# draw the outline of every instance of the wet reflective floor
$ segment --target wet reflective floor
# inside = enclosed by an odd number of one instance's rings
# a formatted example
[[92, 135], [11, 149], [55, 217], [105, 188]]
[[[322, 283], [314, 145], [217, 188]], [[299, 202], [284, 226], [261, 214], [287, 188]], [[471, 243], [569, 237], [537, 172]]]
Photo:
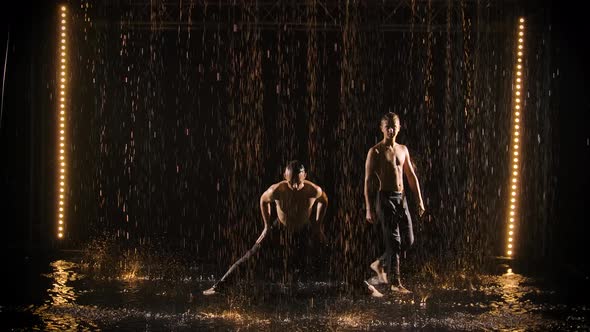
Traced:
[[227, 331], [325, 331], [484, 331], [488, 330], [525, 331], [590, 331], [587, 276], [578, 276], [558, 282], [538, 276], [533, 277], [517, 272], [508, 272], [506, 266], [500, 266], [490, 272], [469, 275], [462, 272], [448, 273], [447, 277], [426, 278], [422, 275], [407, 276], [406, 286], [413, 290], [413, 294], [401, 295], [384, 290], [384, 298], [372, 298], [367, 291], [352, 291], [341, 281], [317, 281], [297, 282], [288, 285], [261, 281], [238, 283], [221, 294], [205, 297], [199, 293], [213, 284], [210, 275], [195, 267], [191, 273], [173, 278], [153, 277], [158, 273], [140, 273], [141, 269], [136, 269], [125, 275], [113, 276], [91, 270], [80, 255], [71, 252], [58, 254], [42, 259], [27, 257], [4, 257], [5, 264], [0, 312], [0, 329], [16, 331], [40, 330], [45, 331], [84, 330], [95, 331], [187, 331], [204, 330]]

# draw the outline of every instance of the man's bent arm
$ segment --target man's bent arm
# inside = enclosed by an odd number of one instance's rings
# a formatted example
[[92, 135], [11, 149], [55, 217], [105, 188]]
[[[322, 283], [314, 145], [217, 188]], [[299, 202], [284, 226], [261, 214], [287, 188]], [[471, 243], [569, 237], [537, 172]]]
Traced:
[[324, 191], [320, 188], [318, 189], [321, 191], [321, 195], [316, 199], [317, 204], [316, 209], [316, 217], [315, 219], [317, 223], [321, 223], [322, 222], [325, 215], [328, 204], [328, 198]]
[[260, 200], [260, 208], [265, 227], [266, 227], [270, 224], [271, 212], [270, 212], [273, 193], [274, 193], [275, 186], [274, 185], [270, 187], [261, 195]]

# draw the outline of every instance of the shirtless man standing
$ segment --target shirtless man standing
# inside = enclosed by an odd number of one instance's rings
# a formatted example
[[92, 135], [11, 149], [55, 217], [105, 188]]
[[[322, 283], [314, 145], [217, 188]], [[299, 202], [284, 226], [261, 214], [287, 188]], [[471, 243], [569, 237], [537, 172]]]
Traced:
[[[277, 220], [289, 231], [297, 232], [302, 229], [311, 222], [311, 226], [317, 233], [320, 238], [323, 239], [323, 233], [320, 226], [325, 214], [328, 203], [327, 195], [323, 192], [322, 188], [310, 181], [306, 180], [307, 173], [303, 164], [296, 160], [293, 160], [287, 165], [284, 172], [284, 180], [272, 185], [264, 192], [260, 198], [260, 208], [264, 225], [264, 229], [252, 248], [241, 258], [231, 266], [224, 276], [209, 289], [203, 291], [203, 295], [211, 295], [216, 293], [216, 288], [241, 264], [258, 251], [269, 230], [273, 227], [271, 220], [271, 208], [273, 201], [276, 205]], [[313, 216], [312, 220], [309, 219]]]
[[[381, 117], [380, 129], [383, 134], [383, 140], [369, 149], [365, 166], [365, 177], [364, 194], [366, 206], [366, 220], [372, 224], [379, 217], [382, 227], [386, 249], [382, 256], [370, 264], [371, 269], [376, 272], [379, 283], [390, 284], [393, 291], [404, 293], [411, 293], [401, 283], [399, 265], [400, 253], [410, 247], [414, 240], [411, 218], [404, 193], [403, 175], [405, 174], [411, 189], [418, 202], [419, 216], [423, 214], [425, 210], [421, 194], [419, 183], [411, 162], [409, 152], [406, 146], [396, 143], [396, 137], [400, 130], [400, 120], [397, 114], [390, 112]], [[371, 192], [369, 184], [374, 175], [379, 181], [379, 190], [377, 195]], [[369, 285], [369, 289], [373, 292], [373, 296], [382, 296], [375, 288]], [[373, 202], [376, 195], [378, 202]]]

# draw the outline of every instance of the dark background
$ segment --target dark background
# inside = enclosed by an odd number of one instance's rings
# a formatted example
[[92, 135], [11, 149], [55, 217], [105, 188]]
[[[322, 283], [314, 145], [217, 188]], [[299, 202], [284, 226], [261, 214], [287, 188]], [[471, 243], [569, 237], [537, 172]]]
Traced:
[[[1, 163], [0, 186], [2, 193], [0, 209], [3, 228], [1, 241], [6, 252], [18, 254], [42, 253], [60, 247], [53, 239], [50, 213], [53, 202], [51, 194], [52, 154], [48, 148], [51, 137], [53, 103], [47, 100], [55, 88], [50, 83], [54, 78], [52, 61], [41, 55], [51, 53], [53, 37], [52, 12], [54, 4], [48, 1], [20, 2], [10, 10], [3, 10], [1, 20], [2, 66], [4, 63], [8, 33], [10, 37], [3, 109], [0, 132]], [[562, 5], [563, 1], [521, 2], [522, 12], [551, 27], [549, 37], [552, 51], [547, 69], [556, 75], [552, 101], [555, 117], [550, 119], [553, 130], [556, 162], [550, 170], [554, 199], [548, 201], [551, 221], [540, 234], [532, 237], [522, 246], [534, 249], [541, 242], [546, 249], [534, 258], [552, 267], [556, 261], [587, 274], [586, 252], [589, 197], [588, 193], [590, 162], [590, 130], [588, 130], [590, 105], [587, 75], [590, 69], [584, 52], [588, 38], [587, 18], [583, 8]], [[527, 256], [518, 258], [526, 261]]]

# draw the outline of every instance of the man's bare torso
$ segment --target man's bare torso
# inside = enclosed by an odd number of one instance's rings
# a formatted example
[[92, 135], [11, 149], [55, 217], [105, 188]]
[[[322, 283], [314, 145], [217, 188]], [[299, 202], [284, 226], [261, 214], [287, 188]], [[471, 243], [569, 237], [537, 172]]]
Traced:
[[276, 208], [279, 221], [289, 229], [298, 229], [308, 223], [309, 221], [313, 205], [315, 201], [321, 194], [321, 190], [314, 184], [309, 181], [304, 181], [304, 186], [299, 190], [290, 189], [287, 181], [283, 181], [278, 183], [272, 196], [272, 200], [276, 203]]
[[392, 146], [388, 146], [382, 142], [380, 142], [372, 148], [375, 152], [374, 169], [379, 181], [379, 191], [386, 191], [403, 192], [404, 188], [403, 181], [403, 169], [406, 158], [406, 150], [405, 146], [396, 143]]

